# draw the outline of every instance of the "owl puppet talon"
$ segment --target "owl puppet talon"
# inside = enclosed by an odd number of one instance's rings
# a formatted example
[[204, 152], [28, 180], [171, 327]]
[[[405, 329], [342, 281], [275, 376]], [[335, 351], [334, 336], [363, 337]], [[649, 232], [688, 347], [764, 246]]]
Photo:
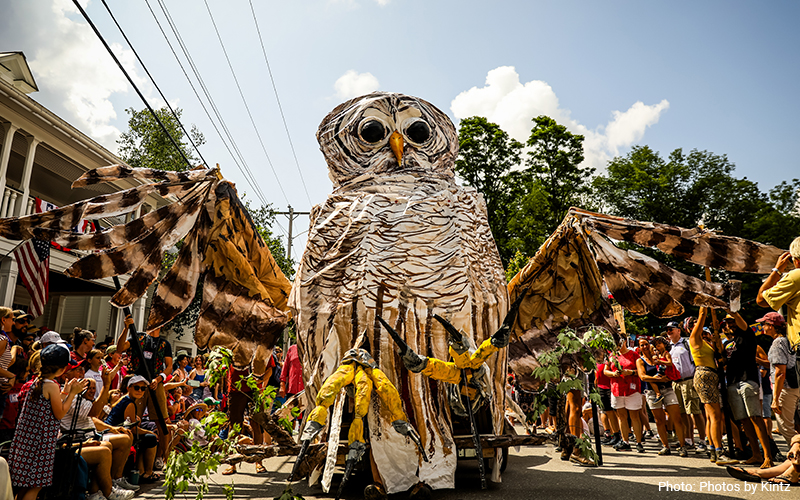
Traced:
[[501, 326], [491, 337], [491, 343], [494, 347], [503, 348], [508, 346], [510, 339], [510, 334], [517, 316], [520, 305], [526, 294], [527, 288], [520, 292], [516, 300], [512, 304]]
[[318, 436], [324, 427], [323, 425], [315, 421], [308, 421], [308, 422], [301, 436], [301, 442], [311, 441]]
[[346, 458], [344, 475], [340, 484], [335, 500], [339, 500], [342, 494], [344, 487], [352, 472], [355, 466], [361, 459], [365, 453], [366, 449], [366, 444], [359, 441], [354, 441], [349, 446], [349, 450]]
[[422, 372], [426, 367], [428, 363], [428, 358], [420, 355], [413, 351], [394, 329], [390, 327], [386, 321], [378, 315], [377, 318], [398, 345], [401, 358], [406, 368], [410, 371], [416, 373]]
[[393, 428], [400, 434], [409, 438], [415, 443], [424, 461], [428, 462], [421, 439], [421, 438], [415, 429], [405, 420], [395, 420], [392, 424]]
[[324, 426], [318, 422], [309, 419], [301, 436], [301, 448], [288, 479], [289, 482], [293, 481], [299, 465], [303, 461], [311, 443], [321, 432]]
[[432, 317], [442, 324], [448, 334], [448, 343], [458, 354], [462, 354], [468, 350], [468, 347], [465, 342], [464, 335], [447, 320], [436, 314]]

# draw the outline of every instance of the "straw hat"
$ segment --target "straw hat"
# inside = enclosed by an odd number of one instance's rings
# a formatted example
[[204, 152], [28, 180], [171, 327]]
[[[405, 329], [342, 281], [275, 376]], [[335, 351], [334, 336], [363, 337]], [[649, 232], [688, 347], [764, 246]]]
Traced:
[[208, 407], [205, 403], [201, 402], [197, 402], [190, 406], [184, 413], [185, 417], [191, 417], [193, 411], [198, 410], [196, 409], [201, 409], [205, 412], [208, 412]]

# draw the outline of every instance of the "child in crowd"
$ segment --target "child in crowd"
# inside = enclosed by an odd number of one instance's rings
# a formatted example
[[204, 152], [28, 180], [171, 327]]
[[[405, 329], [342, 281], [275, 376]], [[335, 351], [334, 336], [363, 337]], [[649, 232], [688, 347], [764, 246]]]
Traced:
[[[680, 374], [675, 367], [670, 353], [671, 345], [665, 336], [654, 338], [651, 344], [653, 347], [652, 351], [653, 357], [653, 362], [658, 365], [657, 372], [658, 375], [665, 375], [672, 381], [680, 380]], [[657, 393], [657, 401], [661, 400], [660, 391], [657, 391], [657, 384], [653, 383], [649, 383], [650, 387]]]
[[170, 419], [174, 422], [182, 417], [186, 409], [185, 403], [185, 399], [183, 396], [183, 387], [175, 387], [168, 392], [168, 398], [167, 405]]
[[76, 395], [86, 388], [87, 383], [77, 380], [71, 380], [66, 383], [63, 395], [55, 379], [64, 373], [70, 358], [70, 352], [60, 344], [46, 346], [41, 352], [40, 358], [41, 366], [35, 379], [20, 390], [19, 396], [23, 401], [9, 457], [10, 470], [13, 485], [19, 489], [17, 500], [35, 500], [41, 489], [52, 484], [56, 446], [61, 419], [66, 413]]
[[28, 361], [24, 358], [18, 358], [12, 365], [8, 367], [8, 371], [15, 376], [8, 381], [12, 386], [8, 393], [0, 396], [5, 398], [5, 404], [0, 421], [0, 443], [12, 441], [17, 422], [18, 415], [22, 405], [22, 403], [19, 398], [19, 392], [27, 380], [28, 370], [27, 371]]

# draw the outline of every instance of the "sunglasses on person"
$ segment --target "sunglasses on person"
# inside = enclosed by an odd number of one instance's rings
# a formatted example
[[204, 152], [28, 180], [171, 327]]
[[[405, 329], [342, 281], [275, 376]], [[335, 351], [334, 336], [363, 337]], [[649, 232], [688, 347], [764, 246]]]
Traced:
[[147, 386], [145, 385], [133, 385], [135, 386], [130, 386], [135, 390], [143, 391], [145, 390]]

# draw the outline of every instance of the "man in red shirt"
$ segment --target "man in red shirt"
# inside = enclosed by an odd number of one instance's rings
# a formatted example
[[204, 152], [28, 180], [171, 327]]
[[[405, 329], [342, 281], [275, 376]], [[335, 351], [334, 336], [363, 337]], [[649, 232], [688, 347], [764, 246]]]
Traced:
[[304, 390], [304, 384], [302, 376], [302, 367], [297, 350], [296, 344], [289, 347], [287, 351], [285, 361], [281, 373], [281, 380], [278, 397], [290, 397]]

